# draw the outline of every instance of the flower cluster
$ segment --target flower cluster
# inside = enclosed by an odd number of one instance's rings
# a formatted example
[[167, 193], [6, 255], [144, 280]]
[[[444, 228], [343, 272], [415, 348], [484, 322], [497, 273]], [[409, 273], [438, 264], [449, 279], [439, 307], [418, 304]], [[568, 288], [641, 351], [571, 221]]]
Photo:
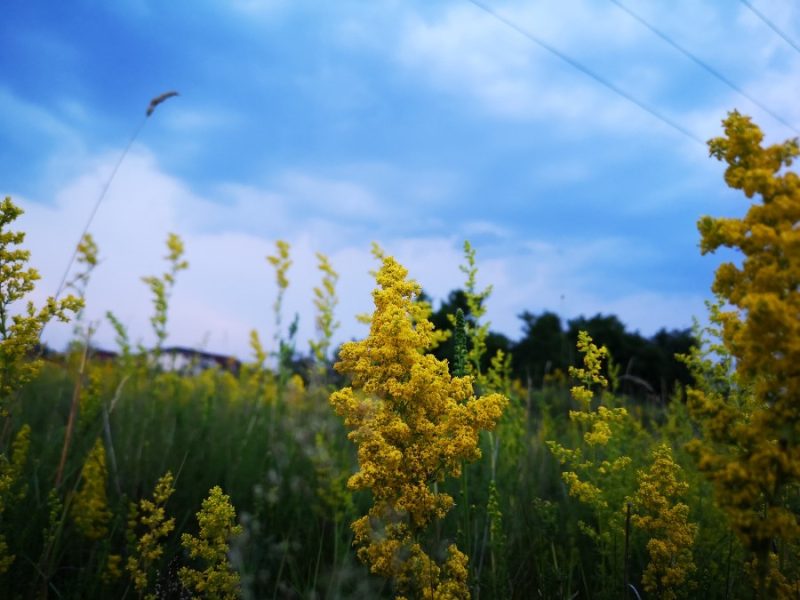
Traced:
[[[90, 279], [99, 262], [98, 254], [99, 249], [91, 234], [85, 233], [79, 242], [76, 249], [76, 261], [79, 271], [64, 285], [65, 289], [70, 289], [74, 291], [77, 298], [85, 304], [86, 293]], [[85, 342], [93, 335], [96, 325], [83, 323], [83, 308], [76, 314], [74, 331], [76, 338]]]
[[84, 463], [81, 473], [81, 484], [71, 503], [70, 513], [77, 528], [83, 536], [90, 540], [100, 540], [108, 535], [108, 524], [111, 518], [111, 512], [108, 506], [106, 488], [108, 476], [107, 472], [105, 448], [101, 439], [97, 438]]
[[267, 255], [267, 261], [275, 268], [276, 281], [278, 292], [273, 306], [273, 310], [275, 317], [275, 327], [276, 325], [275, 338], [276, 343], [280, 340], [280, 334], [282, 311], [282, 304], [285, 292], [289, 285], [287, 273], [292, 264], [290, 257], [290, 245], [285, 240], [278, 240], [276, 243], [276, 255]]
[[35, 376], [41, 365], [41, 360], [30, 360], [30, 356], [38, 344], [40, 333], [45, 324], [54, 318], [64, 321], [68, 320], [68, 312], [76, 313], [84, 305], [81, 300], [70, 295], [58, 301], [50, 296], [43, 307], [37, 310], [32, 302], [28, 302], [26, 310], [12, 316], [12, 305], [33, 291], [35, 283], [41, 276], [34, 268], [25, 268], [31, 252], [14, 247], [24, 243], [24, 232], [6, 231], [7, 226], [20, 216], [23, 211], [11, 202], [7, 196], [0, 204], [0, 417], [7, 416], [11, 394]]
[[[580, 405], [580, 410], [570, 410], [569, 419], [581, 427], [585, 448], [567, 448], [553, 441], [548, 441], [548, 446], [559, 461], [571, 468], [561, 475], [569, 489], [569, 494], [598, 509], [605, 509], [610, 506], [606, 495], [599, 485], [601, 479], [606, 480], [609, 475], [622, 472], [630, 465], [631, 460], [627, 455], [604, 456], [600, 451], [608, 446], [612, 436], [613, 429], [621, 427], [628, 423], [628, 413], [624, 407], [610, 408], [601, 404], [594, 410], [595, 393], [591, 386], [599, 386], [602, 391], [608, 386], [608, 380], [602, 373], [602, 364], [607, 355], [606, 347], [597, 347], [586, 332], [580, 331], [576, 348], [583, 354], [584, 367], [570, 367], [570, 375], [581, 383], [571, 388], [571, 396]], [[606, 395], [601, 393], [601, 401]]]
[[239, 597], [239, 575], [231, 569], [228, 559], [229, 543], [231, 538], [242, 533], [242, 527], [235, 524], [236, 514], [228, 496], [223, 493], [220, 487], [216, 486], [210, 490], [209, 495], [203, 502], [201, 510], [196, 514], [200, 529], [198, 538], [186, 533], [181, 538], [182, 545], [192, 559], [198, 559], [206, 565], [202, 571], [189, 567], [182, 567], [179, 571], [180, 580], [187, 589], [208, 598], [231, 599]]
[[167, 326], [168, 306], [170, 297], [176, 281], [177, 272], [188, 269], [189, 263], [183, 259], [184, 251], [184, 245], [181, 239], [177, 234], [169, 233], [166, 244], [168, 253], [164, 258], [169, 262], [169, 270], [160, 277], [154, 276], [143, 277], [142, 281], [148, 285], [153, 296], [154, 313], [150, 321], [157, 339], [154, 351], [156, 357], [160, 355], [164, 343], [168, 335]]
[[664, 443], [653, 451], [653, 462], [649, 470], [638, 472], [638, 488], [630, 501], [637, 511], [632, 517], [633, 525], [647, 532], [650, 537], [647, 545], [650, 561], [643, 575], [644, 589], [655, 596], [667, 600], [674, 600], [678, 597], [677, 592], [695, 569], [692, 554], [692, 549], [698, 526], [689, 522], [689, 506], [678, 499], [688, 491], [688, 484], [681, 479], [681, 469], [674, 461], [670, 447]]
[[487, 349], [486, 344], [489, 333], [490, 322], [480, 323], [480, 319], [486, 314], [486, 302], [492, 291], [492, 286], [488, 286], [481, 291], [477, 291], [477, 279], [476, 252], [468, 241], [464, 241], [464, 256], [466, 263], [458, 267], [467, 277], [464, 286], [464, 292], [470, 319], [465, 322], [466, 333], [472, 345], [467, 352], [467, 372], [475, 377], [479, 389], [484, 389], [486, 382], [480, 368], [482, 358]]
[[407, 271], [391, 257], [385, 257], [376, 276], [378, 287], [373, 293], [375, 307], [367, 339], [343, 345], [336, 369], [352, 378], [352, 385], [332, 394], [329, 401], [351, 430], [347, 437], [358, 446], [359, 469], [347, 483], [352, 490], [371, 489], [374, 503], [368, 514], [352, 523], [359, 558], [370, 566], [372, 572], [394, 580], [399, 598], [407, 594], [427, 598], [467, 598], [467, 557], [451, 544], [441, 568], [424, 550], [418, 538], [433, 520], [442, 518], [453, 505], [453, 498], [431, 487], [448, 475], [460, 477], [463, 461], [479, 459], [479, 432], [494, 428], [508, 400], [498, 393], [475, 398], [472, 377], [451, 377], [447, 363], [425, 353], [435, 336], [432, 325], [425, 315], [425, 309], [413, 300], [421, 292], [417, 283], [407, 280]]
[[[174, 491], [172, 473], [168, 472], [157, 481], [153, 494], [152, 500], [142, 499], [137, 507], [134, 503], [129, 507], [128, 525], [129, 543], [131, 550], [126, 565], [126, 569], [130, 574], [136, 590], [141, 594], [148, 589], [151, 571], [161, 558], [163, 554], [162, 540], [167, 537], [174, 528], [175, 518], [166, 519], [165, 504]], [[140, 535], [135, 534], [138, 528], [144, 529]]]
[[[778, 579], [770, 575], [773, 548], [781, 543], [790, 548], [800, 539], [799, 513], [786, 502], [787, 493], [795, 493], [800, 480], [800, 371], [796, 368], [800, 360], [800, 233], [800, 177], [787, 169], [800, 154], [797, 139], [763, 148], [763, 133], [749, 118], [732, 111], [724, 122], [725, 136], [709, 141], [711, 155], [728, 164], [724, 178], [729, 187], [742, 190], [749, 199], [758, 194], [762, 201], [752, 204], [743, 218], [702, 218], [698, 223], [703, 254], [725, 247], [739, 250], [744, 257], [740, 266], [726, 261], [717, 270], [713, 290], [728, 307], [711, 315], [720, 330], [722, 344], [731, 355], [738, 383], [752, 393], [752, 400], [743, 405], [732, 402], [727, 392], [700, 386], [689, 394], [689, 408], [703, 429], [704, 439], [696, 441], [691, 448], [698, 458], [698, 465], [715, 485], [719, 504], [725, 509], [741, 541], [754, 558], [759, 592], [776, 597]], [[800, 558], [797, 554], [784, 564], [796, 563]]]
[[321, 286], [314, 287], [314, 305], [317, 311], [315, 319], [315, 325], [320, 338], [310, 341], [310, 348], [316, 360], [324, 371], [333, 335], [339, 325], [334, 316], [334, 310], [338, 302], [336, 291], [336, 286], [339, 276], [330, 263], [328, 257], [321, 253], [317, 253], [318, 267], [323, 276]]
[[[31, 430], [28, 425], [24, 425], [17, 433], [12, 444], [11, 461], [4, 454], [0, 454], [0, 522], [2, 522], [2, 516], [8, 506], [13, 503], [23, 499], [27, 490], [20, 483], [23, 468], [26, 462], [30, 445], [30, 436]], [[4, 536], [0, 533], [0, 576], [7, 571], [15, 559], [14, 555], [10, 553], [8, 545]]]
[[570, 375], [579, 382], [570, 392], [580, 409], [569, 411], [569, 418], [581, 434], [582, 443], [571, 449], [555, 441], [547, 441], [548, 446], [556, 459], [568, 468], [561, 474], [571, 496], [592, 508], [593, 522], [578, 521], [578, 528], [597, 545], [601, 557], [596, 566], [606, 594], [618, 593], [615, 565], [622, 563], [623, 544], [617, 542], [624, 537], [623, 508], [625, 496], [629, 494], [629, 482], [631, 475], [632, 434], [636, 433], [636, 427], [625, 408], [612, 406], [613, 396], [607, 390], [609, 382], [603, 374], [603, 360], [609, 356], [605, 347], [597, 347], [586, 332], [580, 331], [577, 348], [583, 355], [583, 368], [570, 367]]

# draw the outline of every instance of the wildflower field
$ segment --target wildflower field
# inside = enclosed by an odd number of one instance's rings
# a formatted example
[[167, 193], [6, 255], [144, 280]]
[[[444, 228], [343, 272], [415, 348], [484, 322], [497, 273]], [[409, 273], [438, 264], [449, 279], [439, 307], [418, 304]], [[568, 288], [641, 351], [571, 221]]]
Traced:
[[[374, 312], [361, 318], [370, 325], [367, 337], [334, 348], [337, 271], [319, 254], [320, 284], [315, 290], [318, 335], [301, 361], [294, 325], [282, 323], [292, 250], [282, 241], [268, 259], [280, 289], [273, 306], [276, 333], [268, 343], [252, 332], [252, 361], [231, 368], [173, 369], [166, 351], [170, 293], [188, 267], [180, 237], [168, 238], [165, 274], [142, 278], [153, 294], [154, 349], [132, 345], [123, 322], [109, 313], [119, 344], [114, 356], [95, 352], [81, 311], [99, 250], [88, 235], [78, 248], [78, 267], [63, 296], [36, 307], [26, 299], [38, 279], [14, 223], [21, 211], [7, 198], [0, 209], [0, 598], [531, 598], [800, 598], [800, 182], [790, 166], [800, 152], [796, 140], [764, 148], [760, 130], [747, 117], [732, 112], [725, 122], [725, 136], [709, 142], [711, 155], [727, 164], [725, 181], [753, 202], [742, 219], [703, 216], [698, 223], [703, 254], [725, 247], [737, 250], [737, 261], [718, 268], [706, 328], [696, 327], [696, 346], [679, 358], [692, 376], [689, 386], [676, 386], [666, 402], [623, 392], [619, 365], [600, 342], [581, 332], [568, 373], [557, 371], [534, 382], [513, 376], [511, 355], [489, 352], [489, 325], [483, 318], [492, 294], [476, 288], [477, 253], [465, 243], [463, 309], [458, 308], [438, 330], [432, 323], [432, 308], [404, 267], [376, 245]], [[38, 342], [43, 327], [53, 319], [73, 321], [76, 338], [64, 354], [45, 353]]]

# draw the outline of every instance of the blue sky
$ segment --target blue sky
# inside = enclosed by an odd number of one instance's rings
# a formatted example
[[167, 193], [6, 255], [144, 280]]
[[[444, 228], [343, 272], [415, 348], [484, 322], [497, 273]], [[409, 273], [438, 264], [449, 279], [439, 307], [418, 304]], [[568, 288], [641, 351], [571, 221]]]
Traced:
[[[325, 252], [340, 273], [339, 340], [364, 334], [353, 315], [370, 309], [370, 243], [374, 240], [399, 259], [435, 299], [461, 285], [461, 246], [466, 238], [477, 248], [481, 285], [494, 285], [488, 315], [495, 329], [517, 338], [520, 312], [551, 309], [567, 318], [613, 312], [632, 328], [649, 335], [661, 327], [685, 327], [701, 315], [719, 257], [700, 257], [695, 223], [701, 214], [736, 215], [746, 210], [746, 200], [724, 186], [721, 165], [708, 157], [707, 149], [560, 60], [470, 2], [254, 0], [220, 2], [78, 1], [67, 4], [8, 0], [0, 26], [4, 49], [0, 54], [0, 189], [27, 210], [20, 222], [43, 278], [36, 299], [53, 293], [85, 221], [152, 96], [175, 88], [181, 95], [163, 104], [144, 124], [104, 200], [91, 230], [100, 247], [102, 261], [90, 285], [86, 319], [101, 321], [96, 340], [111, 347], [113, 335], [102, 314], [111, 309], [145, 345], [154, 341], [149, 329], [150, 299], [140, 276], [163, 272], [164, 239], [171, 230], [183, 236], [191, 268], [179, 276], [170, 312], [170, 342], [247, 356], [247, 334], [252, 327], [271, 339], [274, 275], [265, 259], [279, 238], [291, 242], [294, 261], [285, 307], [301, 316], [300, 343], [314, 335], [311, 288], [318, 283], [314, 252]], [[702, 140], [720, 134], [720, 121], [731, 108], [752, 115], [772, 143], [797, 135], [654, 35], [609, 0], [485, 1], [492, 10], [560, 50]], [[800, 55], [740, 2], [651, 2], [624, 0], [625, 4], [795, 127], [800, 127]], [[752, 4], [795, 40], [800, 40], [800, 10], [791, 0], [757, 0]], [[46, 338], [57, 346], [69, 337], [69, 327], [52, 327]]]

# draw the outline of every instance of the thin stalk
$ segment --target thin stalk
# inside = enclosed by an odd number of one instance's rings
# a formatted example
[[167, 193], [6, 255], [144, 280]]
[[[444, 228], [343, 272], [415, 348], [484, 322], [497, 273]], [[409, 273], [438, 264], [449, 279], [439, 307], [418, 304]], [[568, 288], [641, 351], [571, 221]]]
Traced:
[[729, 600], [730, 588], [730, 578], [732, 557], [733, 539], [733, 535], [729, 533], [729, 547], [728, 552], [726, 569], [725, 590], [725, 600]]
[[71, 443], [75, 422], [77, 415], [82, 384], [83, 377], [85, 369], [89, 345], [88, 338], [84, 347], [79, 370], [73, 392], [72, 400], [60, 460], [55, 479], [55, 488], [60, 487], [68, 453]]
[[319, 568], [321, 560], [324, 538], [325, 525], [323, 521], [323, 526], [322, 531], [319, 536], [318, 552], [315, 565], [314, 574], [313, 580], [311, 588], [311, 593], [314, 594], [317, 586], [317, 581], [319, 572]]
[[277, 598], [280, 583], [288, 552], [288, 538], [286, 538], [284, 542], [285, 543], [284, 550], [276, 577], [275, 585], [273, 593], [273, 600]]
[[122, 498], [122, 493], [118, 470], [112, 437], [108, 410], [104, 404], [102, 408], [103, 423], [104, 437], [106, 442], [110, 466], [118, 497]]
[[623, 598], [628, 598], [629, 580], [630, 575], [629, 570], [629, 545], [630, 533], [631, 511], [631, 504], [629, 501], [626, 506], [625, 538], [624, 547], [624, 560], [623, 583]]

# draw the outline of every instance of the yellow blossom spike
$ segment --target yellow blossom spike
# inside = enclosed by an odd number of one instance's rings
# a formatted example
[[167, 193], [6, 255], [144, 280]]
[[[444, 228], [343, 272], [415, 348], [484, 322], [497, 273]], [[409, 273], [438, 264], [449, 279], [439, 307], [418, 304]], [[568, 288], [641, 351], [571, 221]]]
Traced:
[[201, 571], [190, 567], [182, 567], [179, 571], [180, 580], [187, 589], [204, 597], [225, 600], [239, 598], [239, 575], [231, 569], [228, 559], [229, 545], [230, 539], [242, 533], [243, 529], [240, 525], [235, 525], [236, 514], [228, 496], [224, 494], [219, 486], [215, 486], [209, 493], [197, 515], [200, 530], [197, 538], [187, 533], [182, 535], [181, 544], [191, 558], [201, 561], [204, 567]]
[[466, 556], [452, 545], [444, 565], [438, 565], [413, 540], [435, 520], [443, 518], [453, 505], [453, 498], [430, 487], [447, 476], [460, 476], [463, 461], [479, 458], [478, 437], [480, 431], [494, 428], [508, 401], [503, 395], [493, 394], [477, 398], [473, 394], [471, 377], [451, 377], [447, 363], [425, 353], [434, 338], [433, 326], [414, 300], [421, 290], [416, 283], [407, 279], [407, 271], [391, 257], [384, 256], [376, 278], [378, 286], [373, 295], [375, 309], [370, 319], [370, 333], [365, 340], [343, 344], [336, 370], [351, 377], [352, 385], [332, 394], [329, 401], [351, 430], [349, 438], [358, 445], [359, 470], [349, 480], [350, 489], [371, 489], [375, 502], [368, 514], [352, 523], [359, 558], [370, 566], [372, 572], [394, 580], [399, 596], [442, 598], [468, 598]]
[[101, 439], [97, 438], [85, 462], [81, 472], [81, 484], [72, 502], [70, 513], [77, 528], [87, 539], [96, 540], [104, 538], [108, 533], [108, 524], [111, 518], [111, 512], [108, 507], [106, 490], [107, 480], [107, 473], [105, 448]]

